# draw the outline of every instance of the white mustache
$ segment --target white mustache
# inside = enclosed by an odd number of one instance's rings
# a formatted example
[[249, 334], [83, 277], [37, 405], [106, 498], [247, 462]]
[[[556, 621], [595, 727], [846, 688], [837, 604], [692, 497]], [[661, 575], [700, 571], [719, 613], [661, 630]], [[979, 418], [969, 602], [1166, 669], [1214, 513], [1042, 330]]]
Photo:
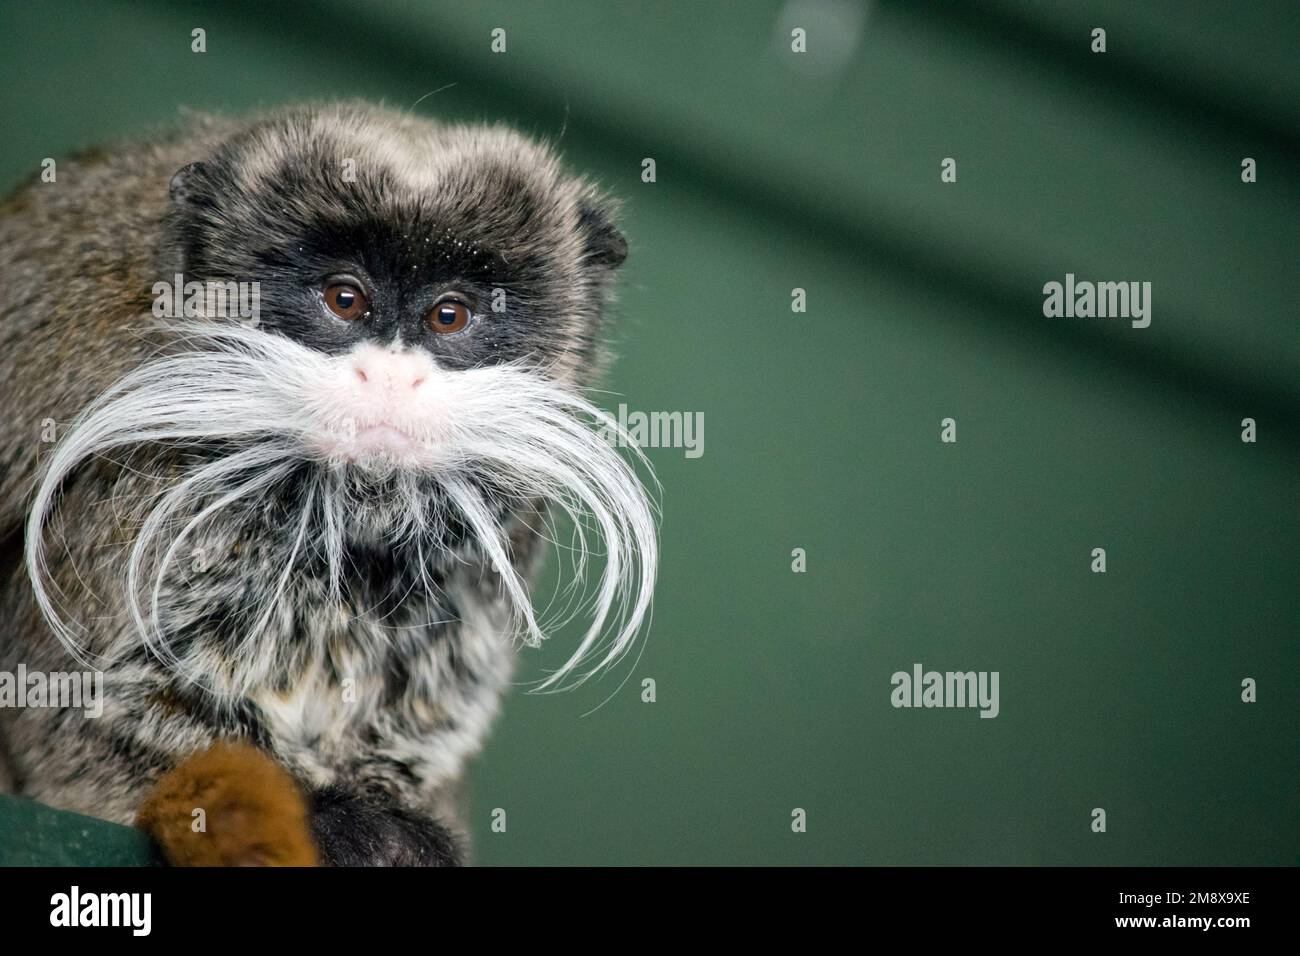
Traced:
[[[179, 448], [219, 441], [228, 453], [199, 459], [155, 496], [130, 547], [122, 580], [133, 625], [153, 654], [176, 667], [160, 617], [162, 588], [168, 571], [196, 530], [239, 502], [264, 496], [308, 460], [321, 464], [303, 498], [291, 554], [258, 621], [242, 638], [241, 651], [252, 655], [308, 545], [326, 556], [333, 594], [342, 585], [344, 541], [354, 511], [365, 504], [319, 448], [321, 435], [338, 426], [328, 402], [320, 399], [320, 383], [339, 373], [338, 359], [267, 332], [234, 324], [198, 323], [176, 329], [185, 349], [150, 361], [123, 377], [78, 416], [44, 463], [27, 521], [26, 564], [38, 605], [54, 631], [83, 664], [85, 624], [65, 619], [55, 604], [45, 535], [62, 485], [84, 462], [111, 451], [158, 444]], [[441, 516], [429, 514], [428, 482], [440, 487], [498, 574], [520, 639], [539, 644], [553, 627], [537, 619], [527, 584], [509, 560], [507, 534], [497, 517], [503, 503], [542, 499], [567, 515], [575, 527], [574, 587], [585, 579], [587, 557], [599, 550], [605, 562], [593, 598], [581, 602], [590, 616], [587, 629], [569, 660], [538, 685], [538, 690], [577, 685], [624, 657], [648, 619], [656, 577], [658, 544], [654, 504], [634, 469], [601, 434], [615, 435], [654, 480], [648, 464], [614, 419], [583, 397], [548, 380], [536, 369], [517, 364], [438, 372], [434, 390], [451, 415], [440, 427], [436, 453], [419, 466], [394, 464], [386, 475], [397, 501], [388, 543], [420, 539]]]

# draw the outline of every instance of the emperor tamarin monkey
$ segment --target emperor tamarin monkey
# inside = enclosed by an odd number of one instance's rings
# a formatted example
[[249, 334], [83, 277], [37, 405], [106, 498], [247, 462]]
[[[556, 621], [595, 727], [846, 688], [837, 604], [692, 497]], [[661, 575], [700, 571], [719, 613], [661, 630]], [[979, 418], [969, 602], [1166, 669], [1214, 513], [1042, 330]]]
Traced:
[[[0, 605], [0, 671], [104, 673], [101, 716], [66, 706], [0, 708], [0, 729], [11, 788], [49, 804], [151, 829], [173, 862], [451, 863], [461, 857], [451, 797], [466, 757], [479, 748], [511, 674], [515, 643], [544, 636], [528, 596], [535, 566], [563, 517], [571, 518], [578, 559], [601, 554], [586, 636], [548, 686], [576, 682], [623, 654], [647, 616], [657, 561], [653, 508], [633, 466], [607, 440], [615, 424], [582, 395], [599, 371], [614, 274], [627, 252], [607, 198], [564, 171], [551, 151], [504, 128], [446, 125], [361, 104], [292, 108], [241, 121], [196, 117], [161, 139], [60, 162], [56, 181], [31, 183], [0, 206], [0, 527], [13, 551]], [[305, 856], [283, 846], [299, 826], [311, 846]], [[208, 842], [190, 823], [204, 810]]]

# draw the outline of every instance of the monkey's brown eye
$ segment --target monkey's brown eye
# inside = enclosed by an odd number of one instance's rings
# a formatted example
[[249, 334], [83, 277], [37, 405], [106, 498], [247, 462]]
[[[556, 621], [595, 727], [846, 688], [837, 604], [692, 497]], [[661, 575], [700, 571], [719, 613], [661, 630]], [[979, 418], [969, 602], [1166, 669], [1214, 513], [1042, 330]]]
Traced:
[[326, 287], [323, 294], [325, 302], [330, 311], [338, 317], [347, 320], [354, 320], [363, 317], [369, 310], [368, 302], [360, 289], [353, 285], [345, 283], [335, 283]]
[[472, 314], [468, 305], [456, 299], [447, 298], [437, 303], [429, 314], [428, 321], [432, 330], [437, 333], [454, 333], [462, 330], [469, 324]]

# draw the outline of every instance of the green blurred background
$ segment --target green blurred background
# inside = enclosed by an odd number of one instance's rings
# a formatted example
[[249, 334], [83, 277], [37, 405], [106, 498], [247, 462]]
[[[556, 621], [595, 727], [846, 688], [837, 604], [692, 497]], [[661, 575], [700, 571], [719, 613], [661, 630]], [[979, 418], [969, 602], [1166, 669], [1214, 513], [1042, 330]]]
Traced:
[[[77, 147], [139, 134], [190, 107], [235, 112], [309, 97], [360, 96], [442, 117], [501, 120], [555, 139], [570, 162], [623, 199], [631, 254], [625, 269], [610, 406], [704, 413], [704, 456], [649, 450], [664, 487], [661, 576], [653, 626], [639, 661], [572, 694], [511, 696], [486, 751], [469, 770], [476, 859], [485, 864], [1295, 864], [1300, 858], [1300, 589], [1300, 356], [1295, 267], [1300, 241], [1300, 6], [1292, 2], [1009, 0], [976, 3], [856, 2], [145, 2], [6, 2], [0, 10], [1, 185], [7, 189]], [[940, 670], [1000, 670], [1001, 716], [982, 721], [973, 710], [893, 710], [889, 675], [917, 663]], [[1070, 272], [1082, 279], [1151, 281], [1154, 320], [1144, 331], [1123, 320], [1044, 318], [1041, 286]], [[568, 656], [574, 633], [522, 658], [521, 681]], [[807, 29], [808, 53], [790, 53], [790, 27]], [[1107, 574], [1089, 572], [1092, 548], [1107, 548]], [[1108, 53], [1090, 53], [1092, 27], [1106, 28]], [[958, 443], [940, 443], [942, 418], [957, 419]], [[1258, 680], [1259, 702], [1240, 702], [1242, 678]], [[958, 182], [940, 183], [942, 158], [957, 159]], [[1242, 157], [1258, 161], [1258, 183], [1240, 181]], [[190, 53], [192, 28], [207, 30], [207, 54]], [[490, 53], [490, 30], [507, 30], [507, 53]], [[807, 549], [807, 573], [791, 573], [791, 549]], [[1258, 443], [1240, 441], [1244, 417], [1258, 420]], [[1106, 808], [1107, 833], [1090, 832], [1092, 808]], [[641, 182], [642, 158], [656, 159], [658, 182]], [[807, 290], [807, 313], [791, 313], [793, 288]], [[507, 810], [507, 832], [490, 832], [492, 809]], [[807, 810], [807, 833], [791, 832], [794, 807]], [[656, 680], [657, 702], [641, 702], [642, 679]]]

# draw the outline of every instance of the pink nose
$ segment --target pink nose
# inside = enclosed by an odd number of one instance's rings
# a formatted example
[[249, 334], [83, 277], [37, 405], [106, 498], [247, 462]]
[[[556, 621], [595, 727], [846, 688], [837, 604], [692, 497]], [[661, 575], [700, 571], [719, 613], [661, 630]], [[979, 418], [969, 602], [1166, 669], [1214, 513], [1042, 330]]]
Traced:
[[356, 356], [353, 366], [356, 377], [363, 388], [399, 393], [417, 390], [426, 380], [429, 372], [429, 361], [422, 356], [375, 349]]

